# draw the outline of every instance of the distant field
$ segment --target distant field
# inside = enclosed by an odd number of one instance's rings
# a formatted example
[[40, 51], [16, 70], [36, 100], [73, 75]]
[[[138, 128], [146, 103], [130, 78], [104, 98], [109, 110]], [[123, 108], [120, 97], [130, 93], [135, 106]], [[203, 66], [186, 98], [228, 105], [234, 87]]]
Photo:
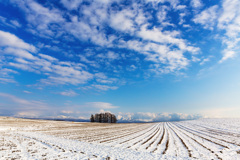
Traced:
[[240, 119], [203, 119], [191, 121], [173, 122], [149, 123], [110, 124], [88, 123], [38, 120], [19, 119], [13, 118], [0, 117], [0, 159], [40, 159], [44, 160], [53, 159], [126, 159], [132, 160], [147, 159], [147, 160], [156, 159], [226, 159], [240, 159]]

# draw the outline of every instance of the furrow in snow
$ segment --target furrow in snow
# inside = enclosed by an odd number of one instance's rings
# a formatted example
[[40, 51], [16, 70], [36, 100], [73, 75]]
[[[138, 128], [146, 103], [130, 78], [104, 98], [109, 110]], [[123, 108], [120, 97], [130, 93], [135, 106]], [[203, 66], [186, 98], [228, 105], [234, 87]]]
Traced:
[[217, 159], [223, 159], [221, 158], [220, 158], [219, 154], [221, 153], [220, 151], [222, 150], [222, 146], [220, 149], [218, 144], [217, 146], [216, 144], [211, 142], [212, 141], [205, 141], [205, 139], [204, 139], [199, 136], [188, 131], [181, 127], [179, 127], [176, 123], [174, 124], [183, 131], [181, 132], [187, 135], [187, 136], [197, 143], [203, 147], [208, 150], [215, 155]]

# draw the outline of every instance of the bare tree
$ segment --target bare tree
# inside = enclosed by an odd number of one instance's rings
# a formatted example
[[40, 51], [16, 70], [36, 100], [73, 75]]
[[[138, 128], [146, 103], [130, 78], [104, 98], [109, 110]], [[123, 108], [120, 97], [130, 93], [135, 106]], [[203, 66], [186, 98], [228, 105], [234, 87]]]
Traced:
[[109, 123], [116, 123], [117, 121], [116, 116], [113, 114], [107, 112], [105, 113], [96, 114], [93, 116], [92, 114], [90, 120], [92, 122]]
[[94, 122], [94, 117], [92, 113], [91, 115], [90, 122]]

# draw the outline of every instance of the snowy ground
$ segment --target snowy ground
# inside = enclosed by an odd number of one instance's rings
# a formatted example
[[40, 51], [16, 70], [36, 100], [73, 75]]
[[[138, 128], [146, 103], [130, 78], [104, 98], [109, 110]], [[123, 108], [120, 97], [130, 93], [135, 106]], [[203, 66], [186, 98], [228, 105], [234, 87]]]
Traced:
[[37, 120], [19, 119], [14, 118], [0, 117], [0, 159], [43, 159], [41, 160], [56, 159], [117, 159], [119, 160], [124, 159], [135, 160], [145, 159], [149, 160], [154, 159], [212, 159], [235, 160], [240, 159], [240, 119], [204, 119], [191, 121], [138, 124], [134, 123], [130, 124], [109, 124], [87, 123]]

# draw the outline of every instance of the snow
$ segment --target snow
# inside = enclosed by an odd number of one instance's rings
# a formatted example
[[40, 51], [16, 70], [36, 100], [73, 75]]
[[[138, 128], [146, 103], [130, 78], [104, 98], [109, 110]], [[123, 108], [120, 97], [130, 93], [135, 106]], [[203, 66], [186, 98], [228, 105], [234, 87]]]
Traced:
[[21, 159], [25, 160], [32, 159], [69, 159], [74, 160], [83, 159], [98, 159], [138, 160], [170, 159], [228, 159], [235, 160], [240, 159], [240, 119], [202, 119], [189, 121], [175, 122], [146, 123], [112, 124], [87, 123], [37, 120], [20, 119], [16, 118], [0, 117], [0, 159]]

